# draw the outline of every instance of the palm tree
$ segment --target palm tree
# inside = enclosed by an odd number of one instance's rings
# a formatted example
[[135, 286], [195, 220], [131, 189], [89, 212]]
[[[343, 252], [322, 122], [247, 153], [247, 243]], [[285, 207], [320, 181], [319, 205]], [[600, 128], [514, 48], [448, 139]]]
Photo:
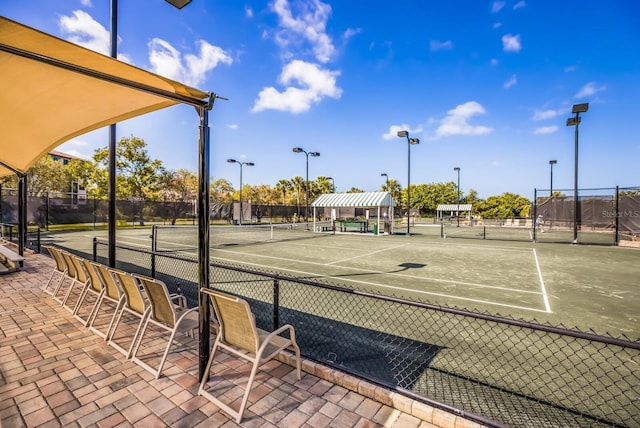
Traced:
[[288, 191], [292, 189], [292, 184], [290, 180], [284, 179], [280, 179], [276, 185], [274, 186], [274, 190], [275, 189], [282, 193], [282, 201], [283, 205], [286, 205], [286, 195]]

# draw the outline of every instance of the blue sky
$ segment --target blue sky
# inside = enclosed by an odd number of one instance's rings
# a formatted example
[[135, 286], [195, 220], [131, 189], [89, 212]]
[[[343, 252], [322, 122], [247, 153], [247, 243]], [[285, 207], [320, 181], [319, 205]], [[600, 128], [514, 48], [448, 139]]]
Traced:
[[[305, 175], [305, 155], [291, 152], [295, 146], [322, 154], [309, 160], [309, 178], [332, 176], [338, 192], [356, 187], [369, 191], [379, 190], [385, 174], [407, 186], [407, 141], [395, 135], [402, 128], [421, 141], [411, 148], [411, 183], [458, 181], [454, 167], [460, 167], [461, 191], [477, 190], [481, 198], [512, 191], [532, 199], [534, 190], [550, 188], [550, 159], [558, 160], [553, 171], [553, 188], [573, 189], [574, 128], [565, 126], [573, 104], [588, 102], [579, 130], [579, 186], [585, 188], [640, 186], [640, 139], [637, 132], [640, 106], [640, 2], [633, 0], [507, 0], [503, 1], [353, 0], [346, 1], [292, 0], [246, 1], [194, 0], [181, 11], [161, 0], [119, 0], [119, 59], [230, 99], [216, 102], [211, 114], [211, 175], [239, 184], [238, 166], [225, 162], [229, 158], [255, 163], [255, 167], [243, 169], [244, 184], [275, 184], [279, 179]], [[109, 54], [109, 0], [2, 0], [0, 14], [43, 31]], [[191, 107], [178, 106], [118, 124], [118, 137], [133, 135], [145, 139], [152, 157], [160, 159], [167, 168], [197, 170], [197, 116]], [[89, 158], [95, 149], [107, 146], [108, 133], [105, 128], [64, 143], [58, 150]]]

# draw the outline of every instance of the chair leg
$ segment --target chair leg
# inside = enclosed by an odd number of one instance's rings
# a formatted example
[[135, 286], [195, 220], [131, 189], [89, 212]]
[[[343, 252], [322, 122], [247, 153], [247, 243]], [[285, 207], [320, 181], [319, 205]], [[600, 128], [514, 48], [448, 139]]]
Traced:
[[258, 369], [260, 363], [258, 359], [252, 363], [253, 365], [249, 379], [246, 388], [238, 414], [236, 418], [236, 422], [240, 425], [245, 408], [247, 404], [248, 398], [251, 391], [251, 387]]

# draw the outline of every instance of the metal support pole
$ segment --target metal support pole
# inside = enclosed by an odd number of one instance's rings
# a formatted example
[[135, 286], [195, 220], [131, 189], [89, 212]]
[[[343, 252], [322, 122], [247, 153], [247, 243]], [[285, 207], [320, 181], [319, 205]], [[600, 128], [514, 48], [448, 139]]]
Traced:
[[[199, 289], [208, 289], [210, 276], [209, 266], [210, 254], [209, 214], [210, 208], [210, 139], [208, 121], [208, 110], [204, 107], [198, 107], [200, 117], [199, 138], [199, 167], [198, 208], [198, 247], [199, 259], [198, 263], [199, 277]], [[210, 346], [210, 315], [207, 297], [198, 292], [199, 334], [199, 379], [206, 375], [205, 370], [209, 358]]]
[[240, 167], [240, 189], [239, 193], [240, 203], [239, 202], [240, 208], [240, 215], [239, 224], [242, 225], [243, 223], [243, 206], [242, 189], [243, 185], [242, 170], [242, 164], [241, 162], [239, 163]]
[[[108, 167], [108, 266], [114, 268], [116, 265], [116, 250], [115, 246], [116, 242], [116, 124], [111, 124], [109, 128], [109, 144]], [[117, 58], [117, 38], [118, 4], [118, 0], [110, 0], [110, 53], [112, 58]]]
[[410, 164], [410, 147], [411, 145], [409, 135], [407, 132], [408, 154], [408, 175], [407, 198], [407, 236], [410, 236]]
[[574, 168], [574, 216], [573, 239], [573, 243], [576, 244], [578, 243], [578, 184], [578, 139], [579, 117], [579, 113], [576, 113], [575, 124], [575, 145]]
[[619, 211], [619, 186], [616, 186], [615, 203], [615, 235], [614, 244], [615, 246], [619, 245], [619, 222], [620, 218]]

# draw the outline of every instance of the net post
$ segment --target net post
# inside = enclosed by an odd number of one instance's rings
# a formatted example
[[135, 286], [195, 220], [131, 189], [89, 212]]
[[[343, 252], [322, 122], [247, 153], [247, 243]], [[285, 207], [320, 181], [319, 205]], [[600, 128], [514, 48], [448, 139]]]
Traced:
[[486, 240], [486, 226], [483, 225], [483, 240]]
[[440, 237], [443, 238], [444, 238], [444, 223], [441, 222], [440, 227]]
[[538, 241], [535, 240], [537, 239], [536, 234], [536, 228], [535, 224], [537, 217], [537, 190], [535, 187], [534, 190], [533, 211], [532, 216], [532, 230], [533, 228], [532, 235], [532, 239], [534, 243]]
[[97, 262], [97, 237], [94, 236], [92, 239], [92, 243], [93, 259], [94, 262]]

